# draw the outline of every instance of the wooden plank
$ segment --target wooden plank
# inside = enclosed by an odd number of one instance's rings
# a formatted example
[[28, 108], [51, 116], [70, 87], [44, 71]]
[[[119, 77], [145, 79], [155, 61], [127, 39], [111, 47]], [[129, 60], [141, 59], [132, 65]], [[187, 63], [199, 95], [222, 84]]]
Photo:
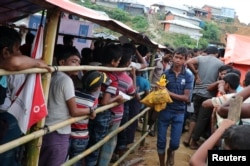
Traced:
[[230, 100], [230, 102], [228, 114], [228, 119], [232, 120], [236, 122], [238, 122], [240, 120], [241, 108], [242, 103], [243, 99], [243, 97], [239, 96], [233, 96]]

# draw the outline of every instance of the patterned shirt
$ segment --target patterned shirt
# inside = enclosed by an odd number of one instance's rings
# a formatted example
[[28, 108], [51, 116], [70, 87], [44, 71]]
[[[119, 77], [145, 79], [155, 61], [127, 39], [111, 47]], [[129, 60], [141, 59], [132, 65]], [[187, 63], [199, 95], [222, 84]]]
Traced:
[[[132, 78], [125, 72], [117, 72], [116, 75], [119, 81], [118, 82], [118, 90], [121, 91], [126, 94], [131, 95], [135, 93], [135, 87], [134, 87]], [[121, 104], [117, 106], [112, 109], [112, 112], [115, 113], [115, 118], [114, 116], [113, 122], [116, 122], [121, 120], [123, 115], [124, 109], [124, 104]]]
[[[89, 135], [88, 130], [88, 125], [89, 119], [84, 119], [75, 123], [71, 124], [71, 138], [88, 138]], [[83, 93], [79, 91], [75, 90], [76, 100], [77, 108], [84, 108], [93, 107], [97, 106], [98, 100], [93, 96], [89, 94]]]

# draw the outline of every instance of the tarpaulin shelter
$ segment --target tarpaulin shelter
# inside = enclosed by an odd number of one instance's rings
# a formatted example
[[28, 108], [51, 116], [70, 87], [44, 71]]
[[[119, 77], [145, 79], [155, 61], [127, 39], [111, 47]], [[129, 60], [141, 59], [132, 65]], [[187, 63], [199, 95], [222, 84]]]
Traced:
[[225, 64], [230, 64], [241, 71], [241, 82], [242, 82], [244, 78], [247, 71], [250, 70], [250, 36], [246, 36], [234, 34], [228, 34], [227, 37], [227, 42], [225, 51], [224, 60]]
[[100, 25], [114, 31], [119, 33], [133, 40], [137, 43], [146, 45], [155, 48], [164, 48], [164, 46], [160, 45], [153, 41], [148, 38], [147, 36], [136, 31], [119, 21], [106, 17], [97, 12], [93, 10], [66, 0], [10, 0], [0, 1], [0, 24], [7, 23], [11, 21], [15, 21], [28, 16], [28, 15], [33, 14], [39, 11], [46, 9], [60, 8], [61, 11], [72, 13], [84, 19]]

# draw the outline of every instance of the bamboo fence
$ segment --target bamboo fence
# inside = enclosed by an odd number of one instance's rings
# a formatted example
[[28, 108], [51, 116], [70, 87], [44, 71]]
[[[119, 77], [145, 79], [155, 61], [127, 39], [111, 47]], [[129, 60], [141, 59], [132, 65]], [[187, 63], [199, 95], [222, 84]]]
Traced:
[[[62, 71], [62, 72], [69, 71], [89, 70], [109, 71], [130, 71], [131, 69], [130, 67], [124, 68], [105, 67], [101, 66], [93, 66], [84, 65], [80, 66], [50, 66], [51, 72]], [[28, 69], [19, 71], [9, 71], [2, 69], [0, 69], [0, 75], [7, 75], [20, 74], [24, 74], [41, 73], [48, 73], [48, 71], [47, 69], [35, 68], [30, 68], [32, 69]], [[153, 70], [156, 68], [154, 67], [148, 67], [146, 68], [138, 70], [141, 71]]]
[[80, 160], [84, 157], [91, 153], [99, 148], [113, 137], [130, 125], [132, 123], [141, 116], [145, 114], [149, 109], [150, 111], [150, 108], [148, 107], [146, 108], [142, 111], [142, 112], [138, 114], [130, 120], [123, 125], [121, 126], [117, 129], [113, 131], [106, 136], [100, 141], [94, 145], [78, 155], [62, 164], [62, 166], [69, 166], [75, 163]]

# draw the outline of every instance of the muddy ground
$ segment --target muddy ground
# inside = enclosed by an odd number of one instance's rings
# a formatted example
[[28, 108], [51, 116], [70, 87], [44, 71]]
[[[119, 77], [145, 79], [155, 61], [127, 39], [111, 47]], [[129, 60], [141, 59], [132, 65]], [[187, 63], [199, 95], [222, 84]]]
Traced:
[[[124, 162], [119, 165], [123, 166], [158, 166], [159, 164], [159, 162], [156, 147], [157, 138], [156, 136], [154, 137], [148, 135], [146, 138], [145, 145], [144, 147], [138, 147], [126, 158]], [[182, 141], [187, 133], [182, 134], [182, 138], [179, 149], [175, 152], [175, 166], [188, 166], [189, 164], [189, 160], [191, 156], [195, 151], [185, 147], [182, 143]], [[136, 139], [135, 141], [139, 139], [142, 133], [138, 132], [136, 134]], [[167, 141], [169, 141], [169, 133], [168, 131], [167, 137]], [[133, 162], [137, 162], [133, 164], [130, 163]]]

